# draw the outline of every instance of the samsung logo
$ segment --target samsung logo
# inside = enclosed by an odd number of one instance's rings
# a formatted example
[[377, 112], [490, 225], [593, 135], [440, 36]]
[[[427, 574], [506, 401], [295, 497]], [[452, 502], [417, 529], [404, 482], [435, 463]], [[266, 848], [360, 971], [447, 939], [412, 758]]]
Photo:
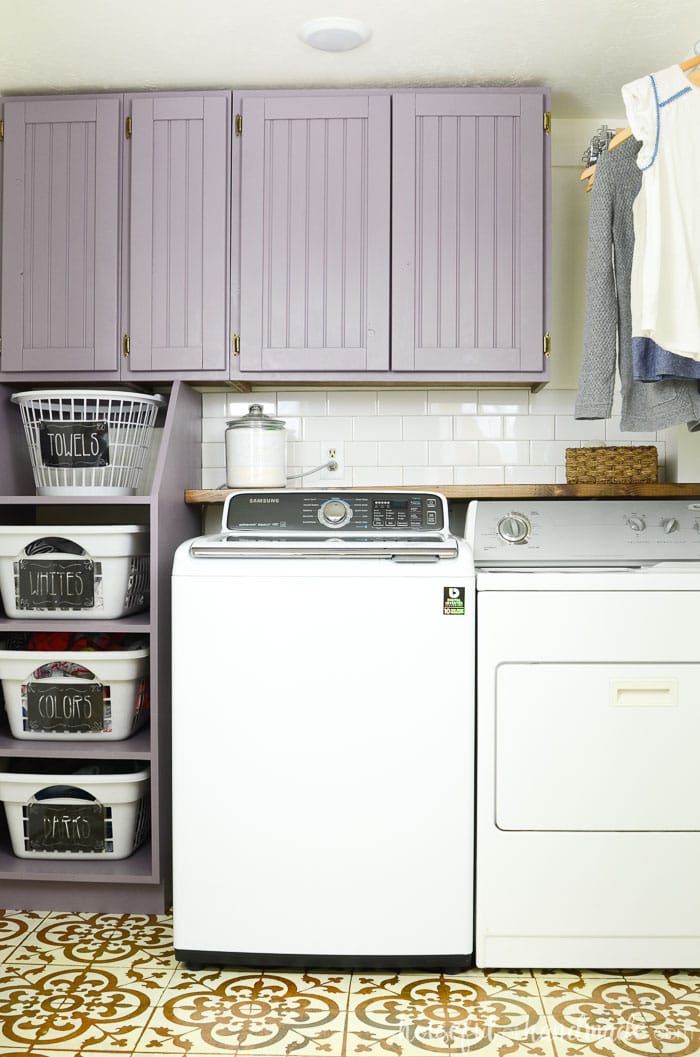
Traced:
[[279, 503], [279, 498], [252, 498], [248, 501], [252, 504], [258, 504], [262, 503], [267, 504], [275, 504]]

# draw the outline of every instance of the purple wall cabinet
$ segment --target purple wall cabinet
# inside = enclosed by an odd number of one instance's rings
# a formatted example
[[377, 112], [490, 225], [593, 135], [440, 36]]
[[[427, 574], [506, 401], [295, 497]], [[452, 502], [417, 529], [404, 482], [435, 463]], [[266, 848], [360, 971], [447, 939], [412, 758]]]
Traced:
[[545, 242], [544, 93], [469, 92], [398, 94], [393, 99], [393, 188], [392, 369], [425, 373], [440, 371], [517, 374], [543, 372]]
[[205, 372], [210, 377], [226, 377], [228, 370], [228, 317], [230, 186], [230, 92], [151, 94], [126, 96], [126, 112], [132, 117], [132, 132], [125, 149], [129, 205], [128, 237], [125, 257], [128, 321], [125, 314], [125, 332], [129, 334], [130, 350], [122, 369], [123, 377], [196, 377]]
[[243, 96], [240, 241], [240, 358], [233, 361], [232, 377], [243, 380], [315, 380], [476, 382], [497, 381], [540, 383], [548, 379], [548, 362], [542, 350], [548, 311], [549, 225], [549, 144], [542, 119], [550, 100], [546, 89], [477, 89], [364, 92], [248, 93]]
[[4, 102], [2, 296], [2, 372], [63, 371], [118, 372], [119, 321], [118, 312], [121, 97], [9, 100]]
[[385, 371], [389, 365], [390, 168], [390, 98], [388, 94], [313, 93], [242, 96], [240, 251], [241, 255], [240, 372], [311, 372], [314, 377], [326, 377], [333, 372]]

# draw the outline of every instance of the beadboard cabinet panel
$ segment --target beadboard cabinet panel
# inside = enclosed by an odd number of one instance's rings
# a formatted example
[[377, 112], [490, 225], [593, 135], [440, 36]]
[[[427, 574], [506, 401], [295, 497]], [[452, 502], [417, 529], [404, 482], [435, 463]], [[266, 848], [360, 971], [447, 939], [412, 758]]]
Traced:
[[407, 93], [394, 96], [392, 369], [428, 373], [438, 371], [519, 373], [542, 371], [544, 324], [544, 201], [543, 95], [468, 91], [457, 93]]
[[387, 95], [335, 94], [326, 96], [311, 93], [294, 96], [246, 97], [242, 99], [243, 126], [241, 184], [241, 371], [302, 371], [319, 372], [384, 370], [388, 369], [390, 214], [390, 100]]
[[44, 100], [7, 100], [4, 105], [4, 149], [2, 277], [2, 371], [102, 371], [117, 372], [119, 339], [118, 290], [120, 223], [120, 167], [121, 97], [106, 96]]
[[154, 94], [127, 97], [127, 108], [132, 118], [130, 178], [129, 265], [128, 301], [130, 350], [125, 372], [185, 372], [196, 376], [199, 372], [226, 371], [228, 362], [227, 301], [229, 237], [229, 152], [230, 96], [224, 93], [162, 95]]

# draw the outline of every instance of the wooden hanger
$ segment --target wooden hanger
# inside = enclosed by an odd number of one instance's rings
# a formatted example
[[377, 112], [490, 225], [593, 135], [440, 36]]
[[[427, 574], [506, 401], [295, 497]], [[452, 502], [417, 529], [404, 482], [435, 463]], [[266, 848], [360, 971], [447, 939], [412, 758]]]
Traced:
[[[632, 136], [632, 132], [630, 128], [624, 128], [617, 131], [608, 145], [608, 150], [614, 149]], [[700, 54], [698, 54], [678, 64], [680, 69], [685, 72], [691, 70], [700, 65]], [[693, 81], [693, 83], [700, 84], [700, 70], [690, 76], [686, 79]]]
[[[700, 85], [700, 70], [695, 70], [696, 67], [700, 66], [700, 54], [696, 54], [678, 64], [680, 69], [684, 72], [694, 70], [696, 71], [688, 75], [687, 79], [695, 84]], [[632, 131], [628, 126], [617, 130], [615, 134], [608, 143], [607, 150], [613, 150], [631, 137], [632, 137]], [[580, 181], [586, 181], [586, 193], [590, 192], [593, 186], [595, 177], [595, 163], [585, 169], [580, 176]]]

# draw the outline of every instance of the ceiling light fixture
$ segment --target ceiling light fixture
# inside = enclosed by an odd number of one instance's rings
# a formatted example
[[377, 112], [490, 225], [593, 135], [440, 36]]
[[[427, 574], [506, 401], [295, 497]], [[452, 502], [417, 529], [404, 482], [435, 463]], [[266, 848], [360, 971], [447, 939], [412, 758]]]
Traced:
[[337, 17], [324, 17], [310, 20], [304, 23], [301, 27], [299, 33], [300, 39], [310, 46], [320, 50], [333, 52], [351, 50], [366, 42], [371, 34], [370, 28], [365, 24], [357, 20]]

